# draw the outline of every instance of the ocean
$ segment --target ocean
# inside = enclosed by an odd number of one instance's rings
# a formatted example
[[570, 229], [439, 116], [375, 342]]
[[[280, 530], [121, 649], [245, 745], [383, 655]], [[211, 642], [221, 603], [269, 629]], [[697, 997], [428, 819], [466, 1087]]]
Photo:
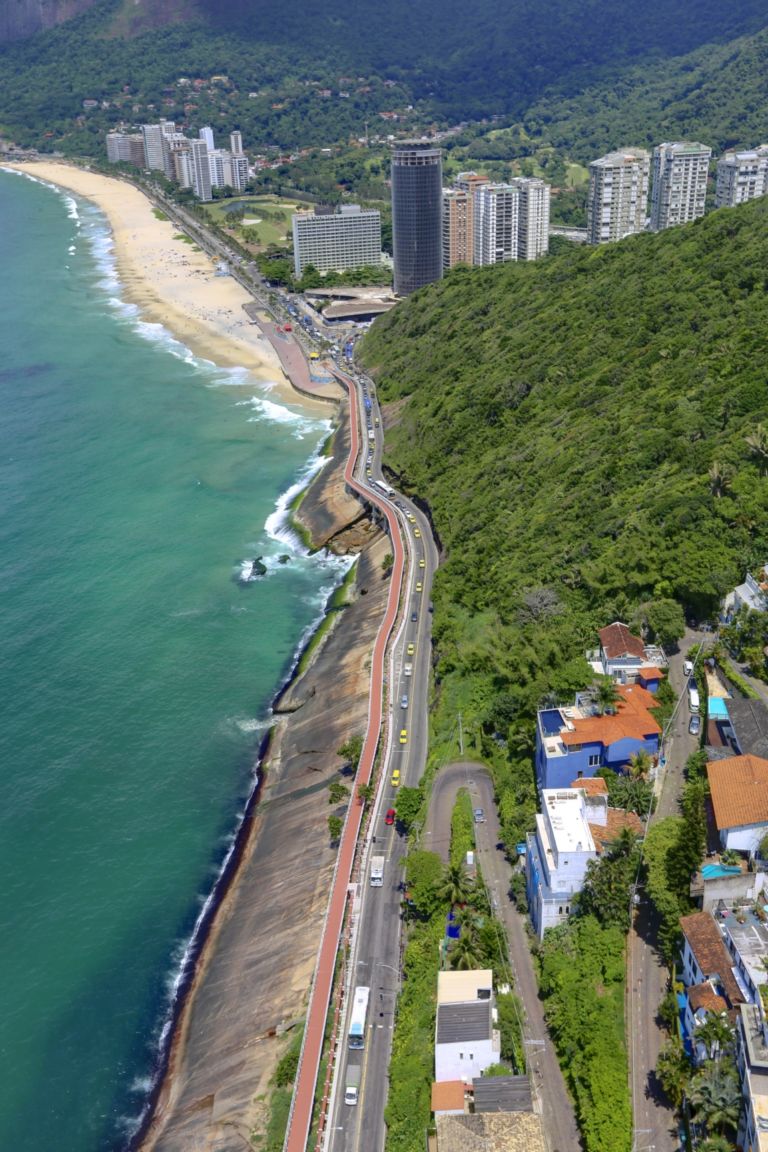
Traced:
[[[16, 175], [0, 172], [0, 684], [0, 1056], [0, 1148], [21, 1152], [97, 1152], [124, 1148], [141, 1112], [192, 932], [233, 838], [248, 793], [271, 701], [347, 564], [323, 555], [309, 557], [284, 525], [289, 498], [317, 467], [329, 423], [283, 401], [242, 370], [221, 370], [199, 359], [122, 299], [105, 218], [92, 205]], [[268, 575], [245, 585], [236, 580], [245, 560], [262, 555]]]

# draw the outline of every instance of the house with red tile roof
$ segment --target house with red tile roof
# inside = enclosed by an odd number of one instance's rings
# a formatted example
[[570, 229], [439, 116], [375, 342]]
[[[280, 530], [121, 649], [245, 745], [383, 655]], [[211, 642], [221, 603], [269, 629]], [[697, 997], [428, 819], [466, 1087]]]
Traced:
[[587, 662], [596, 674], [610, 677], [622, 684], [638, 683], [654, 693], [664, 676], [667, 660], [662, 650], [658, 646], [647, 645], [623, 623], [617, 621], [599, 630], [600, 647], [586, 653]]
[[579, 694], [573, 706], [541, 709], [537, 716], [535, 765], [538, 789], [568, 788], [575, 779], [594, 777], [599, 768], [608, 767], [616, 771], [624, 771], [635, 753], [645, 751], [653, 758], [658, 757], [661, 729], [653, 714], [656, 702], [652, 693], [638, 684], [618, 686], [618, 702], [614, 708], [603, 714], [588, 693]]
[[722, 848], [748, 852], [755, 851], [764, 835], [768, 832], [768, 760], [754, 755], [742, 755], [711, 761], [707, 765], [711, 805]]

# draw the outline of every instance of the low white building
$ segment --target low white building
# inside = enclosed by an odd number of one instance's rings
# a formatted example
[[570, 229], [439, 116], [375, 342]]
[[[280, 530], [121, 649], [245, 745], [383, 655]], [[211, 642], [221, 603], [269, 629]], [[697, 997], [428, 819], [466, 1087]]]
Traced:
[[589, 862], [597, 859], [597, 847], [589, 826], [585, 791], [570, 789], [546, 789], [542, 791], [542, 812], [536, 816], [536, 833], [527, 837], [526, 872], [527, 895], [533, 927], [541, 940], [546, 930], [568, 919], [573, 898], [581, 891]]
[[500, 1033], [495, 1029], [496, 1015], [491, 970], [472, 970], [438, 973], [437, 1013], [435, 1051], [435, 1082], [458, 1081], [468, 1084], [500, 1059]]
[[722, 848], [745, 852], [754, 852], [768, 831], [768, 760], [752, 755], [742, 755], [709, 762], [707, 768], [712, 807], [716, 826]]

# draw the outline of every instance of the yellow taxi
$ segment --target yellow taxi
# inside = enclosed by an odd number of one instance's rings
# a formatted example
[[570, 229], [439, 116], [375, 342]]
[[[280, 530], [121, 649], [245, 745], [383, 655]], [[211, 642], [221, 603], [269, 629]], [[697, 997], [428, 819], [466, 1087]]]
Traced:
[[417, 593], [422, 593], [423, 591], [423, 584], [420, 580], [416, 585], [415, 589]]
[[395, 787], [399, 786], [400, 782], [400, 770], [397, 768], [393, 770], [391, 777], [391, 785]]
[[414, 530], [414, 535], [416, 538], [420, 538], [421, 536], [420, 530], [417, 526]]
[[420, 569], [424, 569], [425, 567], [425, 559], [421, 558], [418, 565]]
[[407, 646], [407, 655], [413, 655], [415, 652], [415, 644], [410, 642]]
[[399, 740], [400, 745], [406, 745], [408, 736], [407, 729], [404, 728], [400, 731]]

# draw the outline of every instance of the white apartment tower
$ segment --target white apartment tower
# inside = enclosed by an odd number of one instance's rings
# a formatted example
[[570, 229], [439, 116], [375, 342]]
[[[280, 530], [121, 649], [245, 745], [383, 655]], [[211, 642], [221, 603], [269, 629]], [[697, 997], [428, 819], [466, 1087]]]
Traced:
[[311, 213], [298, 213], [293, 215], [292, 220], [295, 276], [300, 279], [309, 264], [321, 272], [375, 266], [381, 264], [381, 216], [377, 210], [362, 210], [356, 205], [343, 205], [339, 212], [326, 215], [315, 215]]
[[518, 256], [518, 236], [520, 193], [518, 188], [508, 184], [488, 184], [478, 188], [473, 196], [473, 264], [482, 266], [516, 260]]
[[207, 149], [209, 153], [214, 151], [215, 147], [213, 129], [206, 125], [199, 130], [199, 138], [204, 141], [205, 141]]
[[235, 131], [230, 134], [230, 148], [233, 155], [238, 156], [243, 154], [242, 135], [240, 131]]
[[244, 155], [234, 155], [226, 149], [217, 149], [208, 152], [208, 157], [211, 187], [229, 187], [238, 192], [243, 191], [248, 181], [248, 169], [247, 160]]
[[708, 173], [711, 149], [699, 143], [691, 142], [670, 142], [655, 146], [653, 154], [653, 179], [651, 213], [651, 230], [655, 232], [700, 218], [704, 216]]
[[589, 188], [587, 210], [587, 231], [589, 244], [597, 244], [619, 240], [644, 230], [646, 222], [650, 165], [650, 154], [644, 149], [626, 149], [610, 153], [592, 162], [589, 167]]
[[718, 162], [715, 204], [717, 208], [734, 206], [752, 199], [768, 194], [768, 144], [764, 144], [753, 150], [724, 153]]
[[[152, 171], [161, 171], [170, 178], [174, 177], [168, 141], [169, 132], [165, 129], [169, 122], [162, 123], [150, 125], [146, 124], [141, 127], [143, 139], [146, 168]], [[175, 130], [175, 125], [171, 124], [172, 129]]]
[[176, 176], [180, 185], [185, 188], [191, 188], [197, 198], [202, 201], [208, 201], [212, 199], [211, 188], [210, 164], [206, 145], [203, 139], [183, 141], [174, 153]]
[[106, 138], [107, 159], [111, 163], [127, 162], [137, 167], [142, 168], [146, 166], [145, 160], [144, 139], [143, 134], [127, 134], [119, 132], [109, 132]]
[[550, 210], [550, 187], [542, 179], [521, 177], [511, 180], [511, 185], [519, 190], [518, 229], [518, 248], [517, 259], [524, 261], [531, 261], [547, 254], [548, 250]]

